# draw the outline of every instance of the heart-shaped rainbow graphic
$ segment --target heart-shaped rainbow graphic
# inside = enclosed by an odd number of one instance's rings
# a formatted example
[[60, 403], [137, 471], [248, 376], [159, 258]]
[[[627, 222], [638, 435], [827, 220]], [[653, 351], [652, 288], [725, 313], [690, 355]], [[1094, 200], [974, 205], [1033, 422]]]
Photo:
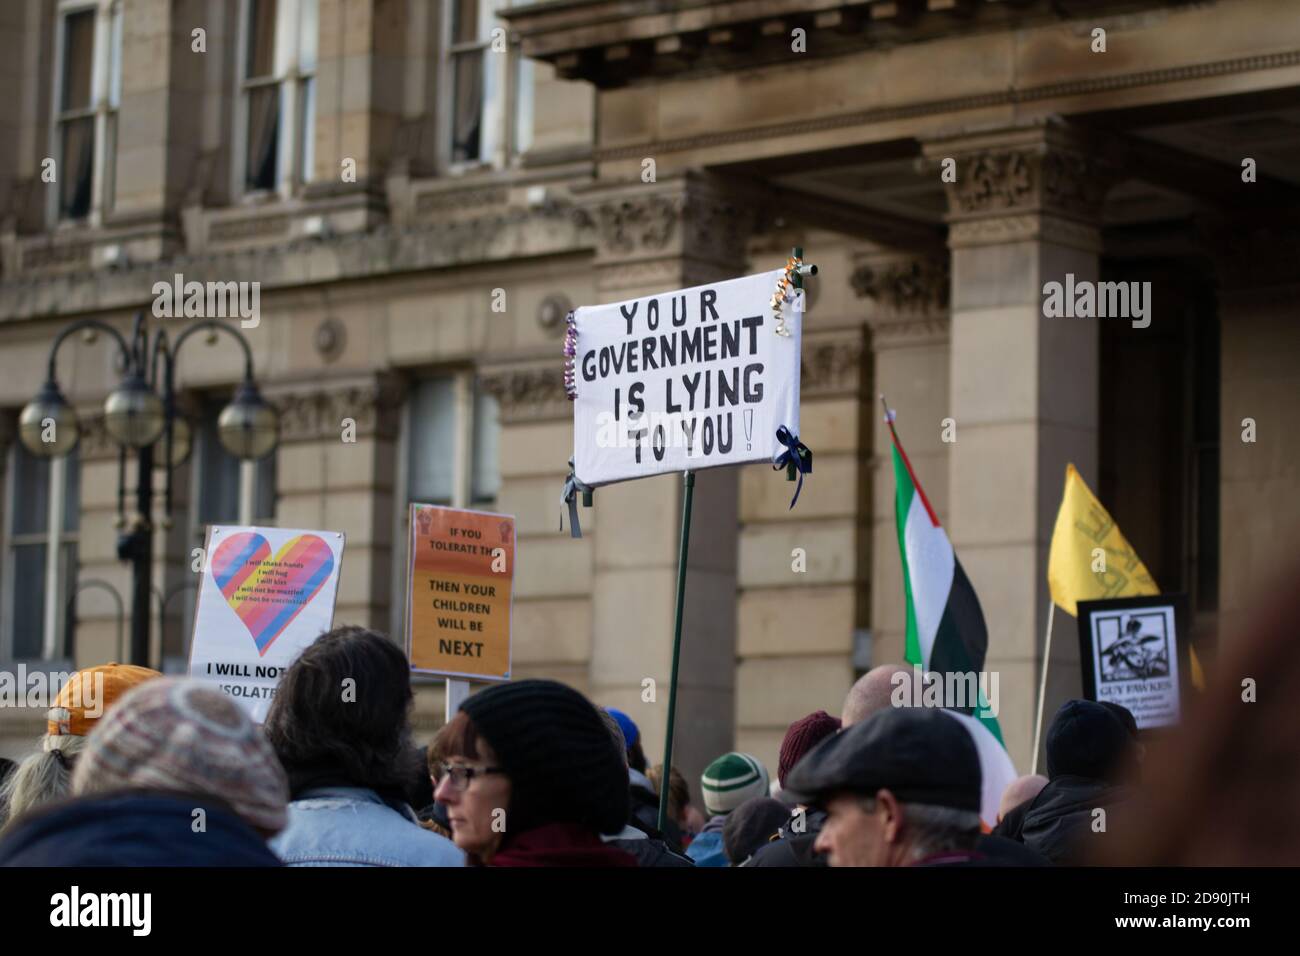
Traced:
[[310, 534], [299, 535], [287, 541], [272, 558], [268, 539], [255, 532], [240, 532], [223, 541], [217, 548], [211, 560], [214, 578], [228, 604], [246, 626], [261, 657], [298, 614], [314, 597], [329, 578], [334, 566], [333, 554], [328, 544], [318, 536]]

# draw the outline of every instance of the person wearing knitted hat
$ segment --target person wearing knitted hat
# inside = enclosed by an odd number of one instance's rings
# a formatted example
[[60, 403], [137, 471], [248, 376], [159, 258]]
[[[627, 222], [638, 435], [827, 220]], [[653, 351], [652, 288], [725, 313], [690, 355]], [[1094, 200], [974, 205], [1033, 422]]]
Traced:
[[12, 823], [27, 811], [66, 796], [70, 787], [72, 771], [78, 755], [85, 748], [87, 736], [106, 712], [128, 691], [144, 681], [163, 676], [159, 672], [148, 668], [114, 662], [78, 671], [61, 687], [47, 714], [47, 726], [38, 751], [29, 755], [8, 775], [0, 789], [0, 818]]
[[[780, 828], [776, 839], [757, 849], [747, 865], [753, 867], [817, 867], [826, 865], [825, 856], [814, 850], [817, 836], [826, 819], [826, 813], [822, 808], [797, 806]], [[841, 720], [819, 710], [790, 724], [779, 751], [778, 780], [783, 788], [788, 774], [799, 761], [821, 741], [840, 731]]]
[[265, 841], [285, 825], [288, 788], [285, 773], [259, 729], [234, 700], [197, 680], [161, 678], [141, 683], [126, 694], [89, 737], [73, 771], [71, 789], [74, 798], [25, 817], [0, 843], [0, 865], [113, 866], [274, 866], [280, 864]]
[[439, 745], [446, 758], [434, 799], [446, 806], [455, 842], [476, 864], [495, 866], [636, 866], [628, 853], [602, 842], [601, 835], [622, 832], [630, 811], [626, 762], [597, 707], [575, 690], [552, 680], [524, 680], [496, 685], [470, 696], [439, 736]]
[[266, 719], [265, 733], [288, 774], [292, 798], [288, 826], [271, 841], [272, 849], [291, 866], [463, 866], [465, 856], [446, 837], [422, 827], [410, 803], [416, 796], [415, 778], [427, 772], [422, 752], [413, 745], [410, 718], [413, 702], [409, 664], [403, 652], [384, 635], [358, 627], [343, 626], [322, 635], [300, 653], [281, 680]]
[[768, 772], [762, 763], [750, 754], [731, 752], [721, 756], [708, 765], [701, 778], [701, 786], [705, 808], [711, 818], [686, 849], [686, 854], [694, 860], [696, 866], [711, 867], [724, 867], [729, 865], [724, 845], [723, 830], [728, 814], [752, 797], [769, 795], [770, 782]]
[[1088, 844], [1097, 842], [1093, 825], [1097, 807], [1112, 812], [1130, 799], [1129, 777], [1136, 769], [1137, 740], [1123, 709], [1088, 700], [1076, 699], [1064, 702], [1047, 730], [1044, 747], [1049, 781], [1023, 811], [1018, 832], [1010, 831], [1007, 835], [1059, 865], [1076, 865], [1084, 859]]
[[674, 854], [680, 854], [683, 846], [682, 832], [677, 822], [670, 814], [661, 832], [658, 826], [659, 793], [654, 783], [647, 774], [647, 764], [641, 745], [639, 729], [626, 713], [618, 709], [610, 707], [603, 710], [614, 724], [624, 742], [628, 772], [631, 807], [630, 823], [653, 838], [661, 839]]

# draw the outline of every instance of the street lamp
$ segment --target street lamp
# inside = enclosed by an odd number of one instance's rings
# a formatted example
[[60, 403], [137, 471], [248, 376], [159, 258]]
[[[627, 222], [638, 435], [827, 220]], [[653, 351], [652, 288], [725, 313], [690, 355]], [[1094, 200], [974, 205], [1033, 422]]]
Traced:
[[278, 435], [278, 420], [275, 412], [262, 398], [256, 386], [250, 379], [245, 381], [238, 390], [232, 403], [222, 410], [218, 418], [218, 437], [224, 447], [234, 456], [243, 460], [255, 460], [263, 458], [275, 448]]
[[[67, 456], [78, 443], [79, 429], [75, 413], [55, 380], [58, 347], [73, 333], [82, 329], [103, 331], [116, 343], [125, 377], [104, 404], [105, 429], [119, 448], [118, 526], [125, 529], [118, 539], [118, 556], [133, 563], [131, 662], [148, 666], [153, 529], [152, 515], [154, 446], [162, 440], [162, 460], [167, 462], [163, 526], [169, 526], [172, 509], [172, 471], [187, 458], [192, 444], [192, 429], [177, 407], [174, 377], [177, 358], [184, 342], [195, 332], [206, 331], [211, 344], [222, 331], [234, 337], [244, 352], [244, 376], [232, 402], [218, 416], [220, 442], [234, 456], [246, 461], [263, 458], [274, 450], [278, 436], [278, 418], [273, 408], [262, 399], [253, 378], [252, 351], [246, 339], [236, 327], [208, 319], [185, 326], [171, 346], [165, 330], [159, 329], [150, 340], [143, 313], [137, 313], [129, 343], [114, 327], [94, 318], [73, 323], [59, 332], [51, 346], [46, 382], [19, 416], [20, 441], [34, 456], [49, 458]], [[136, 511], [128, 522], [124, 514], [126, 457], [129, 449], [137, 453]]]
[[127, 376], [118, 388], [108, 396], [104, 408], [106, 429], [110, 436], [118, 445], [133, 449], [153, 445], [162, 434], [166, 423], [166, 416], [162, 401], [145, 383], [143, 376], [136, 372]]
[[35, 399], [24, 408], [19, 419], [19, 431], [22, 442], [34, 456], [44, 458], [61, 457], [71, 452], [78, 442], [79, 430], [75, 412], [65, 399], [54, 379], [47, 379]]

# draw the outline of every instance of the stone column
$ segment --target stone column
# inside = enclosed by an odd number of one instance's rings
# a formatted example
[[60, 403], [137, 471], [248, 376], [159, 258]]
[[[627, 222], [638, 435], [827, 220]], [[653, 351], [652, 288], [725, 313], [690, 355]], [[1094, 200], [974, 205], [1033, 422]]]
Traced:
[[[856, 293], [865, 300], [867, 325], [870, 329], [875, 388], [898, 412], [897, 429], [920, 480], [942, 523], [948, 520], [949, 443], [943, 441], [944, 419], [952, 415], [949, 400], [949, 255], [944, 248], [912, 253], [878, 247], [858, 254], [851, 282]], [[864, 413], [873, 422], [871, 523], [872, 565], [870, 661], [857, 661], [859, 668], [904, 662], [906, 615], [905, 595], [894, 508], [895, 482], [889, 430], [881, 424], [884, 411], [875, 394], [864, 396]]]
[[[111, 661], [130, 662], [132, 565], [118, 559], [116, 547], [119, 534], [124, 530], [118, 520], [119, 448], [106, 432], [102, 411], [92, 410], [78, 416], [81, 432], [77, 448], [80, 471], [81, 502], [69, 502], [69, 507], [80, 507], [78, 539], [78, 581], [98, 580], [117, 592], [122, 602], [121, 641], [119, 645], [119, 613], [117, 604], [104, 588], [89, 589], [77, 597], [74, 665], [80, 669]], [[125, 518], [129, 521], [135, 511], [136, 469], [135, 454], [128, 454], [125, 478]], [[161, 536], [154, 536], [154, 578], [161, 585], [166, 558]], [[158, 622], [151, 619], [151, 651], [157, 646]], [[159, 469], [154, 476], [154, 489], [162, 489], [165, 477]], [[155, 512], [155, 528], [161, 516], [161, 506]], [[154, 503], [161, 505], [161, 491]], [[151, 618], [157, 609], [151, 607]]]
[[[514, 585], [512, 672], [514, 679], [544, 677], [559, 680], [589, 694], [592, 638], [592, 554], [598, 535], [597, 508], [579, 508], [582, 539], [570, 538], [566, 512], [564, 531], [560, 533], [561, 493], [572, 448], [572, 407], [563, 389], [561, 348], [557, 341], [550, 358], [482, 368], [480, 373], [483, 387], [497, 398], [499, 408], [501, 485], [495, 510], [516, 516], [517, 564]], [[556, 331], [562, 335], [564, 327], [562, 313]]]
[[[404, 569], [393, 564], [395, 442], [404, 392], [400, 380], [380, 374], [352, 380], [324, 382], [320, 390], [267, 391], [282, 415], [278, 450], [276, 523], [281, 527], [339, 531], [345, 533], [345, 546], [335, 612], [335, 625], [354, 624], [389, 632], [393, 574], [404, 575]], [[354, 424], [345, 437], [345, 419]], [[400, 643], [400, 633], [392, 637]]]
[[1300, 293], [1300, 275], [1296, 267], [1300, 232], [1294, 225], [1277, 223], [1244, 229], [1239, 222], [1215, 223], [1209, 230], [1219, 286], [1218, 303], [1221, 326], [1219, 590], [1217, 631], [1228, 640], [1239, 638], [1249, 626], [1262, 598], [1284, 585], [1282, 577], [1294, 564], [1295, 542], [1300, 536], [1300, 517], [1295, 462], [1300, 459], [1300, 432], [1294, 426], [1295, 409], [1300, 406], [1300, 326], [1295, 317], [1295, 304]]
[[[600, 530], [594, 535], [590, 691], [597, 703], [624, 708], [640, 726], [648, 761], [662, 761], [669, 687], [683, 482], [679, 475], [664, 475], [603, 487], [595, 494]], [[651, 183], [601, 183], [585, 191], [580, 200], [597, 233], [595, 269], [597, 301], [612, 302], [741, 275], [746, 271], [744, 244], [753, 217], [754, 203], [695, 171]], [[677, 707], [674, 764], [695, 781], [708, 760], [732, 747], [734, 724], [736, 549], [738, 468], [700, 470], [696, 478]], [[654, 680], [654, 701], [643, 700], [643, 680]]]
[[[1043, 291], [1046, 282], [1097, 281], [1100, 244], [1097, 215], [1107, 182], [1083, 143], [1057, 121], [927, 142], [923, 152], [940, 170], [944, 159], [955, 159], [956, 182], [947, 183], [952, 274], [949, 414], [956, 422], [956, 439], [950, 450], [948, 531], [955, 550], [979, 596], [990, 636], [985, 670], [1000, 672], [1000, 724], [1016, 768], [1026, 773], [1032, 760], [1033, 725], [1049, 600], [1046, 584], [1046, 559], [1068, 461], [1095, 487], [1097, 471], [1098, 385], [1098, 327], [1096, 318], [1045, 318]], [[1077, 642], [1071, 617], [1057, 614], [1044, 720], [1048, 722], [1063, 700], [1080, 694]]]

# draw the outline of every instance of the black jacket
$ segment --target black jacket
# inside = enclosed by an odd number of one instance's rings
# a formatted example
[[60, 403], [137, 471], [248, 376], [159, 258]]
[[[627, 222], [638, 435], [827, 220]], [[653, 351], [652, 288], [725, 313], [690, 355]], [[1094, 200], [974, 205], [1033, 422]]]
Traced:
[[750, 867], [825, 867], [827, 863], [825, 855], [814, 851], [813, 846], [827, 818], [826, 811], [808, 810], [805, 815], [804, 832], [797, 832], [793, 829], [796, 816], [792, 814], [791, 820], [778, 831], [777, 837], [756, 851], [743, 865]]
[[994, 834], [982, 834], [976, 841], [975, 852], [986, 861], [985, 865], [993, 866], [1038, 867], [1049, 866], [1050, 862], [1045, 856], [1017, 841]]
[[1105, 781], [1082, 777], [1063, 775], [1051, 780], [1025, 810], [1020, 831], [1021, 842], [1058, 865], [1077, 865], [1081, 863], [1092, 839], [1101, 835], [1093, 830], [1096, 809], [1105, 809], [1108, 813], [1124, 799], [1121, 789]]
[[[61, 801], [22, 818], [0, 842], [0, 866], [281, 866], [281, 862], [270, 850], [265, 839], [226, 806], [209, 798], [157, 793], [129, 792]], [[194, 823], [203, 818], [204, 830], [196, 832]], [[205, 812], [201, 819], [193, 813], [200, 808]]]
[[607, 841], [607, 845], [617, 847], [635, 858], [639, 867], [693, 867], [695, 863], [688, 857], [675, 853], [660, 839], [649, 837], [642, 839], [614, 840]]
[[643, 831], [651, 838], [661, 840], [672, 853], [681, 853], [681, 834], [680, 829], [670, 816], [666, 821], [665, 830], [661, 832], [657, 829], [659, 801], [657, 794], [633, 783], [630, 787], [630, 802], [631, 808], [629, 824]]

